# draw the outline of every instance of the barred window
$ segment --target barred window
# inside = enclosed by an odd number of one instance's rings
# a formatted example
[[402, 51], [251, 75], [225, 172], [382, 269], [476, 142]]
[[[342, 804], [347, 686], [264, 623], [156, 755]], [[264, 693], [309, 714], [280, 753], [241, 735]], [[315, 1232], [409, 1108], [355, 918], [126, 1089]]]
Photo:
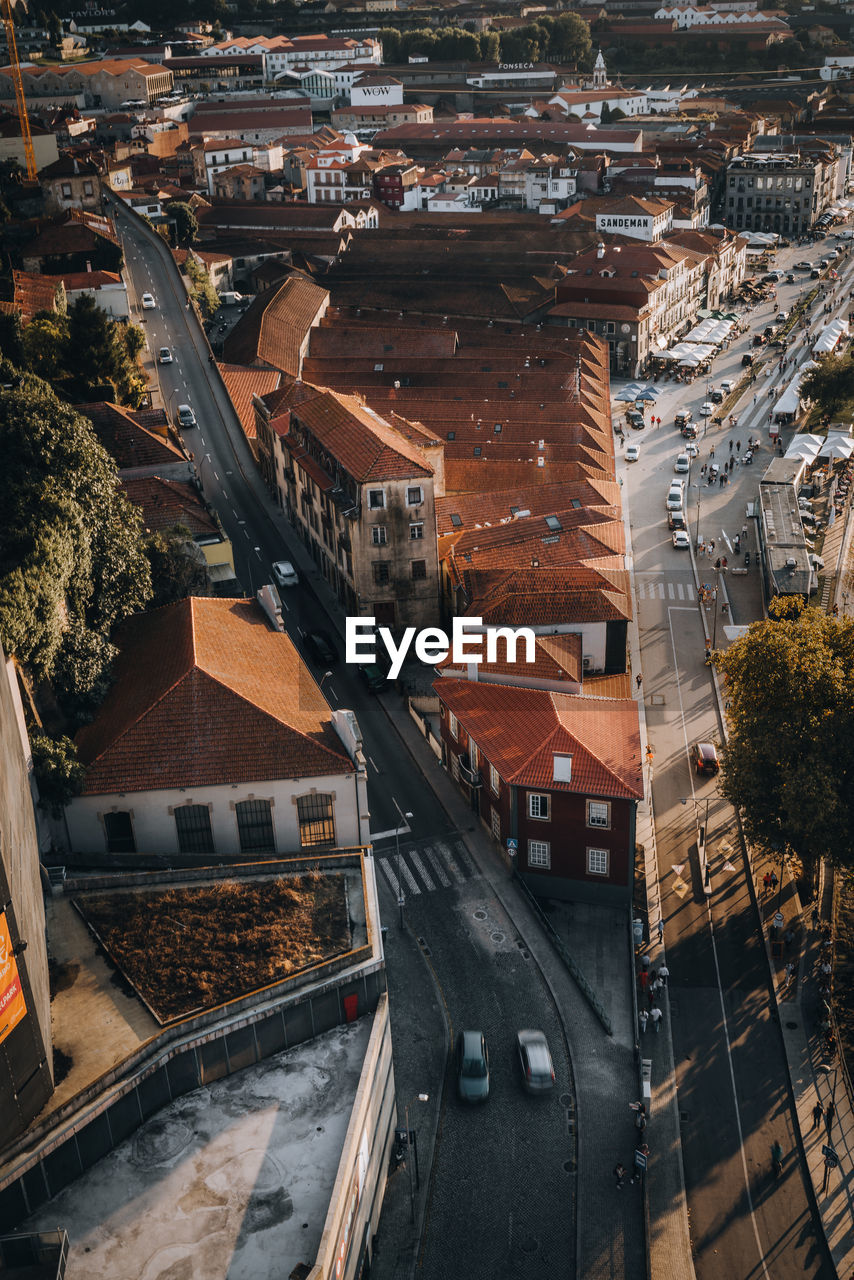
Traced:
[[268, 800], [248, 800], [235, 803], [235, 808], [237, 820], [239, 840], [241, 852], [275, 852], [275, 843], [271, 805]]
[[191, 854], [196, 853], [214, 853], [214, 848], [209, 807], [205, 805], [184, 805], [175, 809], [174, 813], [179, 849], [181, 853]]
[[302, 847], [310, 847], [335, 844], [334, 805], [332, 796], [328, 794], [312, 794], [297, 798], [297, 809], [301, 843]]
[[422, 560], [413, 560], [411, 563], [411, 575], [413, 580], [423, 580], [427, 578], [426, 561]]
[[106, 838], [107, 853], [131, 853], [136, 852], [136, 847], [131, 814], [127, 811], [106, 813], [103, 816]]
[[491, 829], [493, 837], [497, 840], [501, 840], [501, 821], [499, 811], [493, 806], [491, 806]]

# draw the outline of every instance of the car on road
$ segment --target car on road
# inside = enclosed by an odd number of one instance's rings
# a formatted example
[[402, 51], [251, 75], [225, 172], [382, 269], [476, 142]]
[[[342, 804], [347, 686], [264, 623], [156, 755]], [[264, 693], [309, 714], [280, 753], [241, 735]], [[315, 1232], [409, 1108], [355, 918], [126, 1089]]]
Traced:
[[685, 452], [678, 454], [674, 464], [674, 472], [683, 473], [690, 471], [690, 456]]
[[685, 446], [685, 454], [686, 452], [690, 458], [697, 457], [699, 453], [699, 446], [692, 440], [688, 440]]
[[149, 292], [144, 292], [141, 297], [141, 301], [142, 309], [147, 310], [156, 308], [156, 304], [154, 296]]
[[625, 450], [625, 457], [627, 462], [635, 462], [639, 460], [640, 452], [640, 445], [633, 443], [627, 446]]
[[675, 413], [674, 425], [681, 428], [691, 420], [692, 416], [691, 410], [685, 408], [681, 408]]
[[687, 550], [690, 548], [690, 539], [688, 533], [684, 528], [680, 530], [674, 530], [672, 534], [672, 542], [674, 549]]
[[795, 269], [798, 270], [810, 271], [812, 268], [812, 263], [804, 260], [795, 263]]
[[796, 278], [793, 272], [788, 272], [786, 276], [786, 283], [794, 283]]
[[671, 531], [678, 530], [682, 530], [686, 529], [686, 520], [683, 510], [668, 512], [668, 527]]
[[629, 410], [626, 414], [626, 420], [631, 428], [636, 430], [640, 430], [644, 429], [646, 425], [644, 415], [640, 412], [636, 410]]
[[677, 487], [671, 487], [666, 498], [665, 507], [667, 511], [682, 511], [684, 504], [683, 491], [681, 485]]
[[158, 362], [161, 364], [166, 364], [173, 363], [173, 355], [171, 349], [167, 347], [160, 347], [158, 355]]
[[718, 405], [722, 403], [724, 399], [724, 392], [720, 389], [714, 389], [709, 394], [710, 401], [716, 405]]
[[306, 635], [306, 646], [314, 659], [318, 664], [330, 666], [338, 662], [338, 652], [331, 638], [327, 632], [322, 630], [315, 630]]
[[789, 314], [786, 310], [782, 310], [778, 312], [775, 318], [776, 323], [779, 324], [785, 323], [789, 319]]
[[695, 440], [698, 435], [698, 424], [690, 421], [682, 425], [681, 430], [681, 435], [688, 440]]
[[831, 265], [831, 261], [828, 257], [823, 257], [820, 261], [820, 268], [825, 269]]
[[811, 270], [810, 275], [810, 279], [819, 279], [821, 274], [819, 267], [815, 267]]
[[279, 586], [296, 586], [299, 582], [298, 574], [291, 561], [283, 560], [284, 561], [274, 562], [272, 566], [273, 575], [276, 582]]
[[378, 663], [367, 663], [358, 665], [357, 672], [369, 692], [377, 693], [389, 689], [386, 669]]
[[735, 381], [730, 379], [725, 379], [721, 381], [721, 389], [726, 394], [730, 394], [735, 386]]
[[754, 361], [754, 355], [749, 352], [744, 354], [743, 355], [741, 361], [742, 367], [749, 367], [753, 365]]
[[179, 404], [177, 411], [178, 426], [186, 428], [197, 426], [196, 418], [193, 409], [188, 404]]
[[713, 415], [714, 411], [714, 406], [715, 405], [708, 401], [702, 404], [699, 411], [701, 416], [708, 417]]
[[456, 1073], [458, 1094], [461, 1100], [467, 1102], [484, 1102], [488, 1099], [490, 1078], [487, 1046], [482, 1032], [478, 1030], [463, 1030], [458, 1034], [456, 1049]]
[[719, 770], [719, 762], [715, 746], [707, 742], [699, 742], [694, 744], [692, 751], [692, 762], [698, 775], [716, 775]]
[[528, 1092], [537, 1093], [549, 1091], [554, 1087], [555, 1075], [547, 1039], [542, 1031], [526, 1029], [517, 1032], [517, 1051], [521, 1069], [523, 1086]]

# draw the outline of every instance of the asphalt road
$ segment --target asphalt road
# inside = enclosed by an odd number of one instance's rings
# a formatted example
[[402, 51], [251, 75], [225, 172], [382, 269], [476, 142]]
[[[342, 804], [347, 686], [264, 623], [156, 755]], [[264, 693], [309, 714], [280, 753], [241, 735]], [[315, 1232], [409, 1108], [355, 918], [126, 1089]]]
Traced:
[[[648, 734], [654, 750], [653, 789], [658, 860], [671, 991], [672, 1023], [684, 1160], [697, 1277], [828, 1277], [832, 1274], [796, 1144], [785, 1059], [756, 910], [749, 891], [734, 814], [718, 793], [715, 781], [694, 776], [688, 757], [693, 742], [721, 738], [710, 672], [703, 663], [704, 637], [689, 553], [672, 548], [663, 502], [683, 440], [672, 424], [676, 409], [684, 405], [696, 416], [708, 392], [705, 378], [688, 385], [666, 383], [654, 409], [663, 426], [630, 435], [641, 442], [641, 458], [619, 469], [629, 500]], [[718, 542], [714, 557], [727, 554], [731, 567], [742, 566], [731, 541], [742, 528], [769, 457], [767, 411], [807, 353], [802, 339], [788, 351], [794, 363], [780, 375], [775, 359], [772, 374], [747, 386], [735, 411], [739, 423], [732, 429], [707, 425], [688, 480], [690, 532]], [[741, 359], [753, 336], [809, 287], [800, 278], [796, 284], [778, 286], [777, 299], [749, 311], [750, 331], [716, 359], [709, 386], [743, 374]], [[756, 465], [735, 464], [727, 487], [707, 486], [697, 473], [703, 462], [730, 458], [729, 440], [744, 445], [749, 434], [763, 435]], [[763, 614], [759, 575], [755, 568], [723, 582], [735, 622], [747, 622]], [[707, 823], [712, 892], [706, 901], [697, 853], [697, 826]], [[783, 1179], [772, 1181], [769, 1147], [777, 1138], [787, 1154]], [[847, 315], [851, 265], [846, 255], [839, 273], [845, 280], [836, 295], [836, 312]], [[822, 257], [827, 240], [820, 245], [779, 251], [783, 262]], [[706, 615], [709, 632], [729, 621], [720, 611], [723, 592]], [[712, 560], [698, 561], [701, 581], [717, 582]], [[820, 297], [813, 332], [825, 320]]]

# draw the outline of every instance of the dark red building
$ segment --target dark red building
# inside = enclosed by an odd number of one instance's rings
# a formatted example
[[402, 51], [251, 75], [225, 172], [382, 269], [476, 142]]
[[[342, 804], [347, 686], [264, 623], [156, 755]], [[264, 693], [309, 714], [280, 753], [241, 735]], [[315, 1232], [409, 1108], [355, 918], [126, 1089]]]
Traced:
[[631, 699], [608, 699], [444, 678], [433, 684], [441, 705], [441, 730], [446, 766], [496, 841], [516, 854], [517, 869], [533, 892], [541, 896], [612, 902], [630, 902], [633, 885], [637, 802], [644, 797], [637, 706]]

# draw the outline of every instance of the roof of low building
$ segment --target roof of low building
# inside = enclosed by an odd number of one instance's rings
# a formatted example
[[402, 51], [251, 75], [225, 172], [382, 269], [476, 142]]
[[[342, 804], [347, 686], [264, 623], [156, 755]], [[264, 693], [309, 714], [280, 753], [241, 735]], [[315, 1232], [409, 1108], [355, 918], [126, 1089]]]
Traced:
[[293, 273], [277, 289], [258, 295], [224, 342], [224, 353], [228, 363], [247, 365], [260, 361], [293, 376], [300, 375], [302, 349], [311, 328], [328, 299], [328, 292], [301, 274]]

